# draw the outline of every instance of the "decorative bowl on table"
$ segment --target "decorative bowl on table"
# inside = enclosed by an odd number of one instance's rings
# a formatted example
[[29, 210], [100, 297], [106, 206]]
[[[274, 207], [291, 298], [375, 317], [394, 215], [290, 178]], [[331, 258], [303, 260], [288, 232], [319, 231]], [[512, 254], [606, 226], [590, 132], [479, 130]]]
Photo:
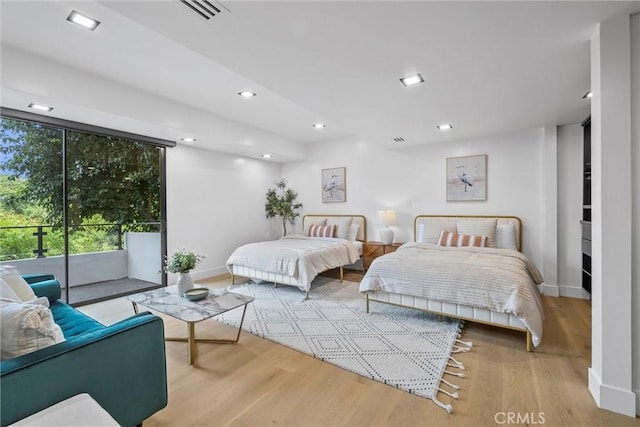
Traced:
[[184, 293], [184, 297], [191, 301], [197, 301], [206, 298], [209, 293], [209, 289], [204, 287], [202, 288], [193, 288], [185, 291]]

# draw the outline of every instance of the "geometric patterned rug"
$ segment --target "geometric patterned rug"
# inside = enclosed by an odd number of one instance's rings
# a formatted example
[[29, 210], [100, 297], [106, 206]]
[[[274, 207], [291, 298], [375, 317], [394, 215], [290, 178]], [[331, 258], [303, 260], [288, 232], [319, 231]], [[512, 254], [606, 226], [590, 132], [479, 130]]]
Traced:
[[[441, 379], [447, 366], [464, 369], [459, 363], [450, 357], [461, 328], [460, 321], [448, 318], [440, 320], [439, 316], [424, 312], [387, 305], [372, 303], [371, 313], [366, 314], [365, 299], [359, 292], [359, 283], [334, 280], [320, 276], [314, 281], [308, 300], [303, 299], [304, 293], [295, 287], [282, 285], [276, 288], [270, 283], [255, 283], [251, 282], [227, 288], [233, 292], [252, 296], [256, 299], [248, 305], [242, 330], [294, 349], [344, 369], [420, 396], [431, 399], [450, 412], [451, 406], [440, 403], [434, 396], [440, 387]], [[214, 319], [237, 328], [243, 310], [238, 309], [219, 315]], [[443, 391], [450, 396], [457, 397], [455, 384], [453, 393]]]

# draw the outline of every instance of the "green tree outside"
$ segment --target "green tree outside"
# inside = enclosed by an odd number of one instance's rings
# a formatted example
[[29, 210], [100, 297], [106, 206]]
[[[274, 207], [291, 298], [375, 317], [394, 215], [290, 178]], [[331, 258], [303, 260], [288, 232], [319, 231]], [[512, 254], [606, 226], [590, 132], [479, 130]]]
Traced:
[[[67, 214], [70, 227], [69, 254], [112, 250], [116, 248], [116, 237], [113, 226], [96, 226], [96, 224], [115, 223], [125, 224], [123, 231], [158, 231], [156, 226], [143, 224], [160, 221], [160, 164], [159, 149], [139, 142], [73, 131], [67, 131], [67, 189], [68, 199]], [[0, 227], [46, 225], [45, 247], [47, 256], [64, 254], [64, 234], [61, 226], [64, 222], [63, 189], [62, 130], [48, 126], [4, 118], [0, 118]], [[36, 247], [36, 238], [32, 235], [34, 228], [0, 230], [0, 260], [34, 257], [32, 252]]]

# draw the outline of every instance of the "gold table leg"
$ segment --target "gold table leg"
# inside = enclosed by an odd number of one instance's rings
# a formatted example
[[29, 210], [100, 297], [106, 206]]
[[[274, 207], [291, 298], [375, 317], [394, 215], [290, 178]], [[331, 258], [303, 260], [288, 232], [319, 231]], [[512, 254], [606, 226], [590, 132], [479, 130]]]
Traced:
[[188, 326], [188, 338], [178, 337], [165, 337], [165, 341], [183, 342], [187, 342], [188, 346], [188, 357], [190, 366], [195, 364], [196, 343], [202, 342], [203, 343], [216, 343], [223, 344], [238, 343], [242, 328], [242, 327], [245, 316], [248, 303], [244, 305], [243, 312], [237, 334], [235, 339], [215, 339], [195, 338], [195, 322], [187, 322]]

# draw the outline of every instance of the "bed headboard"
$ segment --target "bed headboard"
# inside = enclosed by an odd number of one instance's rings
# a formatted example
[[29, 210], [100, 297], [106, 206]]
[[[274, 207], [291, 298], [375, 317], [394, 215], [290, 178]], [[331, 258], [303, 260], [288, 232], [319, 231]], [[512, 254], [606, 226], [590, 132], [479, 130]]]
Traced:
[[324, 219], [330, 221], [330, 219], [338, 220], [352, 218], [352, 224], [356, 224], [360, 226], [359, 227], [357, 236], [357, 240], [362, 241], [362, 242], [366, 241], [366, 218], [362, 215], [351, 215], [341, 214], [337, 215], [329, 214], [312, 214], [308, 215], [304, 215], [303, 218], [302, 227], [303, 233], [307, 229], [307, 225], [316, 221]]
[[520, 218], [515, 216], [493, 216], [471, 215], [417, 215], [414, 220], [414, 241], [416, 240], [418, 225], [424, 223], [424, 241], [428, 243], [436, 243], [438, 239], [440, 231], [456, 224], [458, 218], [472, 219], [475, 218], [497, 218], [497, 225], [504, 225], [510, 223], [514, 223], [518, 251], [522, 251], [522, 223]]

